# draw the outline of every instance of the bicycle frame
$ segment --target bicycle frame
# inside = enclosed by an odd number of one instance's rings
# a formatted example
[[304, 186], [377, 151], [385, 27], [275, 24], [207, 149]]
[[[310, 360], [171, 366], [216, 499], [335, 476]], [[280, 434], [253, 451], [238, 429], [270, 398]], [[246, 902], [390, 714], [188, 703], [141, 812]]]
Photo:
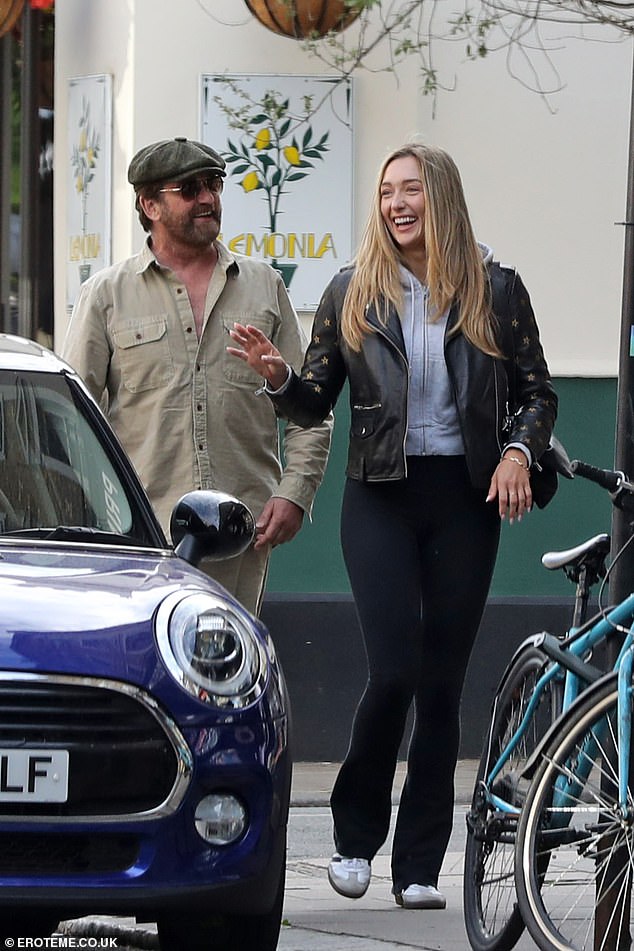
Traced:
[[[561, 661], [553, 661], [537, 682], [519, 726], [487, 776], [486, 784], [489, 801], [497, 810], [510, 816], [518, 816], [521, 810], [490, 791], [495, 780], [525, 734], [534, 712], [547, 685], [555, 679], [565, 679], [561, 714], [539, 743], [523, 773], [529, 776], [543, 749], [557, 729], [561, 719], [585, 688], [581, 685], [579, 673], [572, 669], [599, 644], [617, 631], [625, 634], [618, 656], [612, 669], [619, 671], [619, 801], [624, 813], [627, 808], [627, 795], [631, 733], [631, 721], [628, 701], [632, 686], [632, 671], [634, 667], [634, 592], [606, 614], [591, 618], [581, 629], [571, 631], [566, 640], [561, 643]], [[571, 774], [585, 782], [594, 758], [589, 751], [584, 760], [587, 764], [587, 774], [582, 767]], [[538, 646], [545, 635], [537, 635], [527, 639], [522, 646], [533, 643]], [[496, 714], [495, 705], [491, 720], [493, 732]], [[570, 787], [560, 795], [570, 797]], [[555, 807], [564, 803], [552, 803]]]

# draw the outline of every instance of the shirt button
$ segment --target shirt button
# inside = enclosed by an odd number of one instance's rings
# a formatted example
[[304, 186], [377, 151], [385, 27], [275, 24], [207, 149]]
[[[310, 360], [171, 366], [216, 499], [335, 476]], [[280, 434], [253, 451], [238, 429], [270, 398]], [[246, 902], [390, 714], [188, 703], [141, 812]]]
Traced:
[[198, 447], [199, 451], [203, 451], [204, 448], [203, 444], [199, 444]]
[[192, 333], [193, 329], [192, 327], [187, 327], [186, 329], [187, 333]]
[[203, 408], [202, 405], [203, 404], [197, 404], [197, 411], [200, 412], [201, 412]]

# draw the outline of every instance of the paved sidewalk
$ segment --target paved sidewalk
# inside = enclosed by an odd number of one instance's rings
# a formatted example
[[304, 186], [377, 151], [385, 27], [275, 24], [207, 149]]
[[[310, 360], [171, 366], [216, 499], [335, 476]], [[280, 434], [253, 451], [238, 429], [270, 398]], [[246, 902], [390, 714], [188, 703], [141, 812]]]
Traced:
[[[372, 880], [368, 892], [360, 899], [352, 901], [336, 894], [328, 884], [326, 873], [331, 847], [328, 799], [339, 764], [323, 763], [299, 763], [295, 765], [292, 792], [292, 817], [289, 840], [290, 847], [297, 828], [310, 829], [313, 824], [322, 833], [311, 840], [314, 848], [300, 857], [290, 855], [288, 861], [283, 923], [277, 951], [468, 951], [469, 946], [464, 927], [462, 893], [465, 816], [470, 804], [477, 767], [476, 760], [462, 760], [458, 765], [456, 776], [456, 805], [452, 838], [444, 862], [439, 885], [447, 899], [447, 909], [442, 911], [407, 911], [397, 907], [391, 894], [390, 855], [390, 840], [375, 858], [372, 865]], [[515, 951], [535, 951], [536, 946], [526, 933], [515, 946]], [[396, 803], [405, 772], [404, 764], [399, 764], [394, 799]]]

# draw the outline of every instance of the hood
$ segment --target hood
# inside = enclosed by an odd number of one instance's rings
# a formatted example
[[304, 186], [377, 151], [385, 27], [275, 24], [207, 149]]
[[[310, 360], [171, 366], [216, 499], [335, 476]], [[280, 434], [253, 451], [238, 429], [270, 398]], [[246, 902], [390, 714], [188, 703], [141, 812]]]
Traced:
[[[402, 287], [408, 290], [413, 276], [407, 267], [401, 262], [399, 262], [399, 268], [401, 284]], [[481, 252], [484, 265], [489, 265], [493, 262], [494, 258], [493, 250], [487, 245], [478, 241], [478, 246]]]
[[187, 588], [222, 590], [206, 576], [169, 552], [152, 553], [131, 549], [75, 551], [70, 546], [0, 545], [0, 588], [3, 608], [0, 618], [0, 669], [27, 670], [121, 678], [136, 683], [147, 683], [158, 661], [154, 642], [153, 619], [158, 606], [173, 590]]
[[478, 245], [481, 251], [483, 259], [484, 264], [487, 265], [491, 264], [493, 260], [493, 252], [491, 248], [487, 245], [481, 242], [478, 242]]

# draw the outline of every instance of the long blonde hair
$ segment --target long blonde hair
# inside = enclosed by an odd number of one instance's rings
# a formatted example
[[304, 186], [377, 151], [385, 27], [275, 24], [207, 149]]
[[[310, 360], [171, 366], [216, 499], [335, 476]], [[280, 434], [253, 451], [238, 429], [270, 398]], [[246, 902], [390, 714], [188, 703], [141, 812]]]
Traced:
[[351, 349], [358, 351], [366, 334], [372, 331], [366, 317], [366, 306], [373, 303], [381, 321], [386, 322], [390, 308], [402, 309], [403, 300], [399, 268], [402, 257], [384, 222], [381, 212], [380, 188], [388, 165], [396, 159], [410, 156], [415, 158], [420, 166], [425, 208], [423, 228], [426, 260], [426, 278], [433, 316], [441, 317], [455, 300], [459, 302], [459, 317], [451, 333], [460, 332], [473, 344], [486, 353], [498, 356], [500, 351], [495, 338], [495, 326], [491, 308], [489, 283], [480, 248], [473, 233], [459, 172], [452, 158], [440, 148], [410, 142], [389, 154], [382, 163], [367, 224], [354, 262], [355, 268], [344, 301], [341, 326], [344, 339]]

